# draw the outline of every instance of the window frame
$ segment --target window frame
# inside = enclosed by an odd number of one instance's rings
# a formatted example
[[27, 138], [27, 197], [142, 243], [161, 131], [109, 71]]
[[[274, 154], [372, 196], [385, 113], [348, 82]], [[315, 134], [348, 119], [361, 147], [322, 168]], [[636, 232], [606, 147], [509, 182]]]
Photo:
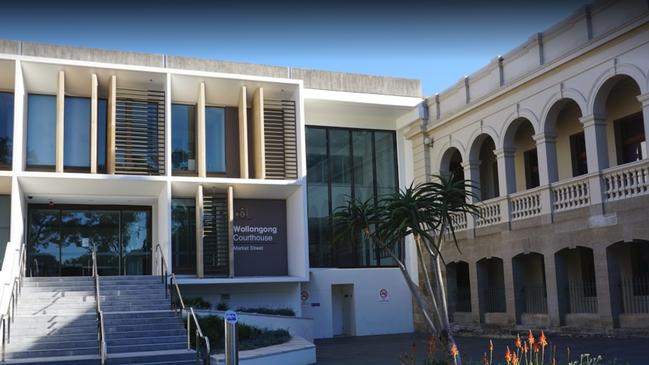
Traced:
[[[349, 144], [349, 155], [351, 167], [353, 165], [354, 150], [353, 139], [353, 131], [370, 132], [372, 144], [373, 197], [376, 202], [378, 198], [378, 191], [376, 167], [376, 141], [375, 132], [386, 132], [391, 133], [393, 147], [395, 193], [399, 188], [399, 169], [396, 131], [392, 130], [363, 128], [356, 128], [310, 125], [304, 127], [307, 134], [309, 129], [319, 129], [325, 131], [325, 139], [327, 166], [325, 167], [328, 171], [327, 182], [327, 186], [329, 217], [329, 222], [330, 240], [333, 240], [334, 232], [333, 212], [336, 207], [333, 207], [331, 183], [332, 185], [332, 167], [330, 163], [331, 156], [330, 145], [330, 131], [335, 130], [341, 130], [348, 132]], [[311, 262], [312, 267], [325, 268], [355, 269], [362, 268], [395, 268], [398, 264], [388, 265], [380, 263], [382, 258], [380, 250], [375, 250], [374, 255], [375, 265], [358, 265], [359, 259], [359, 253], [356, 247], [353, 251], [353, 259], [356, 264], [353, 266], [339, 266], [336, 261], [336, 255], [334, 246], [330, 241], [329, 254], [331, 258], [331, 263], [319, 263]], [[356, 195], [354, 174], [352, 172], [350, 180], [351, 199], [355, 199]], [[398, 244], [398, 255], [404, 258], [404, 243], [403, 241]], [[317, 245], [323, 245], [320, 241]], [[307, 179], [307, 188], [308, 186], [308, 177]]]
[[[29, 105], [29, 96], [43, 96], [52, 97], [56, 100], [57, 96], [52, 94], [38, 93], [26, 93], [26, 109], [25, 122], [24, 151], [25, 155], [24, 157], [25, 171], [52, 172], [56, 172], [56, 157], [53, 165], [46, 165], [36, 164], [30, 165], [28, 161], [28, 155], [27, 150], [29, 146], [29, 112], [30, 114]], [[56, 119], [57, 106], [55, 103], [55, 123]], [[53, 136], [55, 143], [55, 154], [56, 152], [56, 136]], [[56, 124], [55, 129], [56, 131]]]
[[10, 110], [11, 116], [10, 120], [11, 126], [11, 130], [10, 141], [11, 147], [9, 151], [10, 156], [8, 165], [0, 162], [0, 170], [12, 170], [13, 164], [13, 148], [14, 142], [13, 138], [14, 130], [14, 121], [15, 117], [14, 113], [15, 103], [15, 91], [12, 90], [8, 91], [0, 90], [0, 94], [4, 94], [11, 95], [12, 97], [11, 112]]
[[170, 165], [172, 176], [198, 176], [198, 131], [197, 127], [198, 123], [198, 104], [175, 102], [171, 102], [171, 115], [173, 115], [173, 109], [174, 105], [189, 106], [194, 107], [194, 116], [193, 120], [194, 126], [194, 152], [195, 168], [192, 170], [179, 170], [174, 168], [173, 163], [173, 122], [173, 118], [172, 116], [170, 124], [172, 134], [171, 138], [171, 142], [170, 151], [172, 157], [171, 166]]
[[88, 167], [70, 166], [66, 166], [65, 161], [65, 152], [64, 150], [63, 157], [63, 172], [84, 173], [91, 173], [91, 167], [93, 163], [92, 158], [92, 135], [91, 131], [92, 127], [92, 98], [90, 97], [73, 95], [69, 95], [65, 94], [64, 97], [64, 109], [63, 134], [64, 146], [61, 147], [65, 150], [65, 128], [66, 125], [65, 120], [65, 103], [68, 98], [80, 99], [84, 99], [88, 100], [89, 104], [88, 127], [88, 160], [89, 162]]
[[[205, 108], [205, 168], [206, 176], [211, 177], [230, 177], [231, 171], [228, 171], [228, 118], [228, 114], [227, 110], [229, 107], [224, 105], [206, 104]], [[207, 130], [207, 108], [217, 108], [223, 110], [223, 131], [224, 141], [223, 145], [224, 167], [224, 171], [210, 171], [208, 167], [208, 151]], [[241, 170], [239, 173], [239, 177], [242, 175]], [[238, 136], [238, 130], [237, 133]]]

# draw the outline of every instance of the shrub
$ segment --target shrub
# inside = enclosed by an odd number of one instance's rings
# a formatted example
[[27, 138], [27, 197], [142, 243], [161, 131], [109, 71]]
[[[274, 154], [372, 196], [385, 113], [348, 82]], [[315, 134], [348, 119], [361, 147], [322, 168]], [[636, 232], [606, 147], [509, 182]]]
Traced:
[[230, 309], [230, 307], [228, 303], [224, 302], [219, 302], [216, 307], [217, 310], [222, 311], [226, 311]]
[[[282, 329], [276, 330], [261, 329], [256, 327], [243, 324], [237, 324], [239, 344], [239, 350], [247, 350], [279, 344], [289, 341], [291, 337], [287, 330]], [[218, 316], [208, 316], [204, 317], [199, 317], [198, 320], [204, 335], [208, 337], [212, 348], [212, 352], [222, 352], [224, 349], [224, 322], [222, 318]], [[192, 347], [194, 347], [195, 336], [190, 336], [192, 343]]]
[[195, 309], [209, 309], [211, 308], [211, 304], [207, 301], [205, 300], [201, 297], [189, 297], [184, 300], [185, 306], [189, 307], [193, 307]]
[[294, 317], [295, 313], [293, 309], [289, 308], [278, 308], [256, 307], [250, 307], [252, 308], [245, 307], [241, 307], [236, 310], [240, 312], [251, 313], [262, 314], [273, 315], [290, 316]]

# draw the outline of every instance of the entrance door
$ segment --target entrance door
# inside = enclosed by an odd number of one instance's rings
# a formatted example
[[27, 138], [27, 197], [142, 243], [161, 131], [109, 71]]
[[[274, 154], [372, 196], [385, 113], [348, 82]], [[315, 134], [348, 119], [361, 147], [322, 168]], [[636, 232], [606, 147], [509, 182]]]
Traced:
[[74, 206], [46, 207], [35, 205], [29, 207], [28, 231], [29, 263], [31, 276], [85, 276], [92, 275], [92, 252], [96, 249], [99, 275], [139, 275], [151, 273], [150, 257], [151, 253], [150, 235], [151, 229], [151, 210], [147, 207], [118, 207]]
[[333, 336], [355, 336], [354, 314], [353, 284], [340, 284], [338, 285], [332, 285], [332, 308]]

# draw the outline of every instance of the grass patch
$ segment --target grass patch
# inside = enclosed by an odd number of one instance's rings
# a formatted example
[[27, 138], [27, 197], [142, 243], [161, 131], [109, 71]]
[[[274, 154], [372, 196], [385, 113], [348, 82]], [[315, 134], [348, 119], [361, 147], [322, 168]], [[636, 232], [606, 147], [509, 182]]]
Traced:
[[[289, 341], [291, 337], [287, 330], [269, 330], [243, 324], [237, 324], [238, 330], [239, 350], [250, 350], [284, 343]], [[220, 353], [224, 351], [224, 322], [222, 318], [218, 316], [207, 316], [203, 317], [197, 317], [204, 335], [209, 337], [212, 353]], [[191, 335], [192, 347], [194, 347], [195, 336]]]
[[290, 308], [278, 308], [256, 307], [249, 308], [247, 307], [241, 307], [236, 310], [239, 312], [251, 313], [271, 315], [275, 315], [288, 316], [295, 317], [295, 312]]

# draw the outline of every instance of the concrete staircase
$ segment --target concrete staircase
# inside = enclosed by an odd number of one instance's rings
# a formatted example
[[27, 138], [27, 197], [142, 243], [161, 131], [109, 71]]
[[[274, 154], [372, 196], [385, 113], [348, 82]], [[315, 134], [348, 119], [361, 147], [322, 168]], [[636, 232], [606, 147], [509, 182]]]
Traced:
[[[11, 326], [11, 341], [6, 348], [6, 363], [62, 365], [66, 364], [83, 365], [100, 363], [97, 335], [97, 323], [94, 282], [92, 277], [62, 277], [42, 278], [26, 278], [18, 302], [15, 319]], [[104, 314], [104, 324], [108, 357], [107, 364], [155, 364], [159, 365], [184, 364], [196, 364], [196, 352], [187, 349], [187, 334], [182, 321], [171, 308], [169, 299], [165, 297], [165, 287], [157, 276], [123, 276], [119, 277], [100, 277], [101, 308]]]

